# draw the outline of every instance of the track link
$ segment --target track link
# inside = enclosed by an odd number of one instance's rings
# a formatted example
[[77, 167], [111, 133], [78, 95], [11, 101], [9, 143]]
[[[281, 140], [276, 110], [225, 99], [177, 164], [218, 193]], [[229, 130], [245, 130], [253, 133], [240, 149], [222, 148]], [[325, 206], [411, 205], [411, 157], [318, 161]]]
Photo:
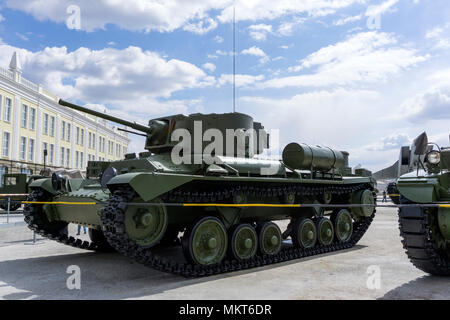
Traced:
[[[435, 275], [446, 276], [450, 276], [450, 252], [445, 253], [437, 247], [432, 227], [434, 219], [433, 215], [432, 208], [414, 207], [401, 207], [399, 210], [399, 223], [400, 235], [402, 239], [403, 246], [410, 261], [415, 267], [425, 272]], [[401, 202], [406, 204], [406, 199]]]
[[[49, 222], [46, 217], [45, 213], [43, 211], [43, 206], [41, 205], [25, 204], [23, 212], [25, 221], [29, 229], [44, 237], [76, 248], [104, 252], [109, 252], [113, 249], [105, 242], [96, 242], [83, 240], [72, 236], [68, 236], [67, 228], [68, 224], [63, 222]], [[27, 198], [27, 201], [48, 201], [52, 197], [42, 189], [36, 189], [31, 192]]]
[[[208, 266], [195, 265], [188, 262], [177, 262], [154, 254], [151, 249], [143, 249], [127, 236], [125, 226], [125, 213], [128, 205], [136, 194], [127, 186], [121, 186], [113, 192], [106, 206], [101, 209], [101, 217], [103, 228], [103, 232], [110, 245], [119, 252], [126, 256], [131, 258], [140, 263], [160, 271], [171, 273], [188, 277], [200, 277], [247, 269], [258, 267], [330, 252], [352, 248], [361, 239], [373, 220], [375, 212], [370, 217], [362, 218], [354, 224], [354, 232], [349, 241], [342, 243], [337, 242], [327, 246], [319, 246], [308, 249], [302, 249], [293, 247], [283, 248], [277, 255], [257, 255], [250, 259], [240, 262], [236, 260], [225, 259], [219, 264]], [[181, 190], [174, 191], [166, 195], [165, 199], [171, 201], [182, 201], [186, 199], [193, 199], [197, 202], [207, 202], [221, 200], [232, 197], [235, 192], [240, 192], [244, 190], [247, 194], [267, 196], [274, 196], [281, 195], [285, 192], [292, 192], [292, 188], [275, 188], [264, 190], [260, 188], [256, 190], [245, 187], [229, 190], [222, 190], [208, 193], [200, 192], [185, 192]], [[350, 193], [370, 186], [361, 184], [362, 185], [334, 187], [329, 189], [333, 194], [341, 194]], [[323, 193], [326, 188], [322, 187], [302, 187], [295, 190], [297, 194], [310, 195]]]

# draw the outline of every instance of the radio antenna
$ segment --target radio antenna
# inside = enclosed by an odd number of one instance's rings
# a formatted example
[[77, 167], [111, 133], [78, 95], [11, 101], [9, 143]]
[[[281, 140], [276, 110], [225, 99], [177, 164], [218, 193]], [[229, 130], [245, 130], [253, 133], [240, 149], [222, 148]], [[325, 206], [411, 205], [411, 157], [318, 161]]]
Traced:
[[237, 112], [236, 111], [236, 21], [235, 4], [233, 4], [233, 113]]

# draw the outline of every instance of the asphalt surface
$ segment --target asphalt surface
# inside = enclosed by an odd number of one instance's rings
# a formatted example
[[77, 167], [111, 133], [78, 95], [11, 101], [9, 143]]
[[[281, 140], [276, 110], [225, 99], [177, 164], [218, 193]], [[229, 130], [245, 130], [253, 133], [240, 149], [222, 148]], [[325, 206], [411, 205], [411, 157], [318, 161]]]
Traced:
[[[198, 279], [189, 279], [156, 271], [137, 264], [118, 254], [106, 254], [94, 253], [66, 246], [47, 240], [39, 240], [35, 245], [30, 242], [30, 231], [22, 227], [0, 229], [0, 299], [236, 299], [240, 300], [247, 299], [450, 299], [450, 279], [427, 275], [410, 264], [403, 250], [398, 231], [396, 210], [389, 208], [379, 208], [375, 220], [367, 233], [355, 248], [337, 253], [326, 254], [254, 269]], [[68, 277], [67, 268], [74, 265], [79, 266], [81, 273], [81, 289], [69, 290], [66, 285]], [[8, 241], [9, 238], [21, 233], [26, 234], [24, 241]], [[74, 225], [70, 232], [76, 232]]]

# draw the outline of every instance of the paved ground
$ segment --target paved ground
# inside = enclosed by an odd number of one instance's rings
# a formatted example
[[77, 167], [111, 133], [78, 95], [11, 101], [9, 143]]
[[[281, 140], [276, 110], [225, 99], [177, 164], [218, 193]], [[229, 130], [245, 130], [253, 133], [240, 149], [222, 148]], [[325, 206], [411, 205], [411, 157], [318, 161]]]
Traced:
[[[396, 211], [392, 209], [379, 209], [374, 223], [356, 248], [344, 252], [318, 256], [256, 269], [200, 279], [187, 279], [155, 271], [132, 262], [118, 254], [98, 254], [76, 249], [45, 240], [36, 245], [20, 243], [13, 243], [0, 246], [0, 299], [448, 299], [450, 299], [450, 279], [430, 276], [414, 268], [407, 259], [403, 251], [398, 234]], [[66, 272], [69, 265], [78, 265], [81, 269], [81, 290], [67, 290], [66, 281], [69, 276]], [[370, 276], [368, 270], [380, 270], [380, 289], [369, 289], [367, 283]], [[17, 231], [0, 229], [0, 241], [11, 235], [11, 232], [27, 232], [19, 228], [13, 228]]]

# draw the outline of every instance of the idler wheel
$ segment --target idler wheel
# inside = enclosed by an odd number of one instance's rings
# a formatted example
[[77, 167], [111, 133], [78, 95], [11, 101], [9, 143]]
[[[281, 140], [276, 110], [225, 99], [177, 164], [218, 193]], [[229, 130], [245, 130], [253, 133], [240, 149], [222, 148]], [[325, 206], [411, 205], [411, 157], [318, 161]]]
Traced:
[[259, 248], [262, 254], [270, 255], [274, 255], [278, 253], [281, 249], [282, 243], [282, 236], [279, 226], [272, 222], [266, 222], [258, 226]]
[[322, 217], [323, 218], [318, 218], [316, 221], [316, 226], [318, 237], [318, 242], [322, 245], [329, 245], [333, 242], [334, 236], [334, 231], [333, 224], [328, 218]]
[[314, 247], [317, 241], [317, 231], [315, 223], [311, 219], [307, 218], [300, 218], [295, 220], [293, 227], [291, 236], [294, 246], [302, 248], [310, 248]]
[[227, 232], [222, 222], [218, 219], [214, 217], [204, 217], [197, 222], [193, 227], [188, 229], [186, 234], [183, 237], [183, 245], [186, 258], [194, 263], [201, 265], [212, 265], [220, 263], [226, 254], [227, 248]]
[[333, 223], [335, 231], [335, 235], [338, 241], [345, 242], [349, 241], [352, 235], [353, 231], [353, 221], [350, 212], [346, 209], [341, 209], [336, 211], [332, 213], [331, 219]]
[[[144, 248], [149, 248], [157, 244], [164, 235], [167, 228], [168, 220], [167, 212], [165, 207], [161, 205], [155, 206], [148, 206], [130, 205], [125, 213], [125, 222], [126, 232], [129, 238], [135, 241], [140, 246]], [[139, 202], [139, 200], [133, 200], [133, 202]], [[158, 199], [155, 203], [161, 202]]]
[[240, 224], [233, 229], [231, 233], [230, 242], [230, 250], [232, 255], [235, 259], [240, 261], [252, 258], [256, 254], [258, 245], [257, 238], [257, 234], [254, 228], [249, 224]]

